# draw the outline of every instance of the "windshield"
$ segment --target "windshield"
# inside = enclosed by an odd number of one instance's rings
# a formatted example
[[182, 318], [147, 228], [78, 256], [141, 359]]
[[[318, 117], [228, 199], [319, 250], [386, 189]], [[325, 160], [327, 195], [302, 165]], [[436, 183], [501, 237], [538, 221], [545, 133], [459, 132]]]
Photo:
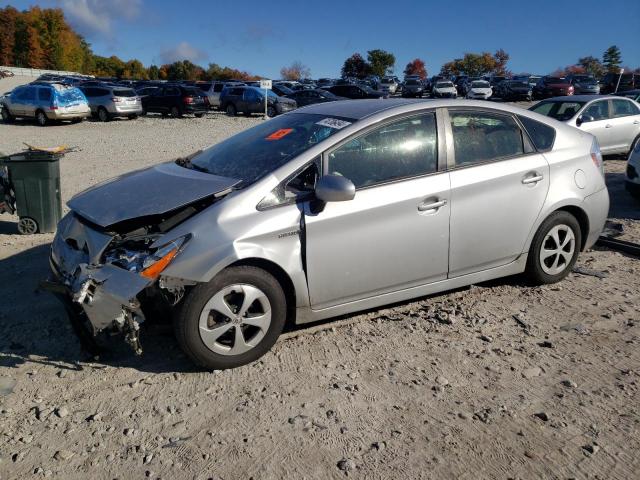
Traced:
[[354, 122], [354, 119], [314, 114], [293, 113], [281, 116], [240, 133], [205, 150], [190, 160], [196, 169], [217, 175], [241, 180], [241, 186], [246, 186], [269, 174], [295, 157]]
[[291, 89], [283, 85], [275, 85], [276, 88], [280, 91], [282, 95], [289, 95], [295, 92]]
[[531, 111], [554, 118], [560, 121], [567, 121], [574, 117], [582, 108], [586, 102], [566, 101], [568, 102], [542, 102], [530, 108]]
[[489, 82], [485, 81], [473, 81], [471, 85], [472, 88], [489, 88], [490, 86]]
[[439, 82], [436, 84], [436, 88], [451, 88], [453, 87], [453, 83], [449, 82]]
[[596, 82], [595, 78], [594, 78], [590, 76], [575, 76], [574, 79], [576, 82], [586, 84], [595, 84]]
[[421, 85], [421, 83], [417, 80], [407, 80], [406, 83], [406, 85]]
[[513, 81], [509, 83], [511, 87], [522, 87], [529, 88], [529, 84], [527, 82], [523, 81]]

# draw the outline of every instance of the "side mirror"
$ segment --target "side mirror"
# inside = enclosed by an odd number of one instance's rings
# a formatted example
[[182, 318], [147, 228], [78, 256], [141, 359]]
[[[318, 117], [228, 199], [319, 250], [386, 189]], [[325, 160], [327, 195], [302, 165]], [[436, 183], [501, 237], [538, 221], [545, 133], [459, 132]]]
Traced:
[[355, 187], [352, 181], [340, 175], [325, 175], [318, 180], [315, 189], [315, 195], [317, 199], [326, 202], [335, 202], [352, 200], [355, 195]]
[[591, 116], [587, 115], [580, 115], [576, 120], [576, 125], [579, 126], [584, 123], [593, 122], [594, 120], [595, 119]]

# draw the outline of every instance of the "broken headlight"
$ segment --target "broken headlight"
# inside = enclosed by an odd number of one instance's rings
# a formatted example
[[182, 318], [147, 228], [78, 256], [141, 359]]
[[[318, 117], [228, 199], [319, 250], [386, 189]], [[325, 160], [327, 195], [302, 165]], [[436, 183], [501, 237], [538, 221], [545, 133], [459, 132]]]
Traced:
[[149, 248], [144, 245], [139, 243], [123, 244], [109, 251], [105, 255], [105, 262], [119, 267], [132, 272], [137, 273], [151, 280], [157, 279], [161, 272], [166, 269], [171, 262], [178, 254], [182, 249], [190, 236], [188, 235], [176, 239], [164, 245], [157, 248]]

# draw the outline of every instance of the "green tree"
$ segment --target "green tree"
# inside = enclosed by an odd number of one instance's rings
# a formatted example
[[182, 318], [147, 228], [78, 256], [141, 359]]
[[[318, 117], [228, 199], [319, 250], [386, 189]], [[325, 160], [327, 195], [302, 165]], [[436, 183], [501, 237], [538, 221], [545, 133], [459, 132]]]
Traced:
[[393, 54], [384, 50], [378, 49], [367, 51], [367, 59], [370, 66], [370, 70], [372, 74], [377, 75], [381, 77], [388, 73], [393, 73], [394, 66], [396, 60]]
[[148, 69], [148, 78], [152, 80], [156, 80], [160, 78], [159, 75], [159, 68], [155, 65], [150, 65]]
[[603, 62], [604, 67], [607, 72], [618, 73], [620, 67], [621, 61], [621, 51], [617, 46], [613, 45], [608, 48], [603, 54]]
[[371, 67], [364, 59], [360, 54], [354, 53], [353, 55], [346, 59], [341, 70], [341, 74], [343, 78], [350, 77], [363, 78], [367, 76], [371, 71]]

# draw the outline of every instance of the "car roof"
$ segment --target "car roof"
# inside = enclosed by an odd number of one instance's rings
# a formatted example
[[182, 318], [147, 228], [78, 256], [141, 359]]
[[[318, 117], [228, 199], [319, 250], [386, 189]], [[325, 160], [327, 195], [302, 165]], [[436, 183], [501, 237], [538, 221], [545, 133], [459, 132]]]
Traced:
[[572, 95], [568, 96], [562, 96], [554, 97], [544, 100], [546, 102], [551, 101], [555, 102], [556, 101], [569, 101], [588, 102], [599, 99], [614, 98], [619, 98], [612, 95]]

